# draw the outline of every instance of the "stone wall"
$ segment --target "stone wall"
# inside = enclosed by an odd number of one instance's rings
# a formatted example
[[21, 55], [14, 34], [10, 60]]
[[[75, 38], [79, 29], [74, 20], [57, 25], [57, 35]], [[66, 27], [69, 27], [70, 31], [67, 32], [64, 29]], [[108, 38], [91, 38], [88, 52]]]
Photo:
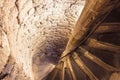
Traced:
[[6, 78], [5, 76], [5, 80], [40, 80], [50, 72], [58, 60], [66, 45], [67, 41], [76, 21], [82, 10], [83, 6], [85, 2], [84, 0], [0, 0], [0, 53], [1, 51], [0, 58], [1, 56], [0, 63], [0, 71], [4, 70], [5, 65], [6, 65], [10, 55], [11, 55], [14, 61], [15, 62], [14, 67], [10, 73]]

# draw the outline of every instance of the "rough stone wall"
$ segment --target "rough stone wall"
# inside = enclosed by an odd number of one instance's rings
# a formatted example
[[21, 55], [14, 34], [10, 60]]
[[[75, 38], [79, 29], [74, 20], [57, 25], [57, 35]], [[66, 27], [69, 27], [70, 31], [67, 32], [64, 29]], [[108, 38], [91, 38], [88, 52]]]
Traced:
[[0, 55], [1, 59], [0, 64], [0, 70], [1, 72], [4, 68], [5, 63], [6, 65], [10, 54], [14, 59], [15, 63], [14, 68], [11, 72], [10, 75], [5, 78], [5, 80], [39, 80], [43, 78], [45, 76], [51, 71], [58, 59], [60, 55], [63, 51], [67, 42], [67, 41], [76, 21], [82, 10], [84, 4], [84, 0], [0, 0]]

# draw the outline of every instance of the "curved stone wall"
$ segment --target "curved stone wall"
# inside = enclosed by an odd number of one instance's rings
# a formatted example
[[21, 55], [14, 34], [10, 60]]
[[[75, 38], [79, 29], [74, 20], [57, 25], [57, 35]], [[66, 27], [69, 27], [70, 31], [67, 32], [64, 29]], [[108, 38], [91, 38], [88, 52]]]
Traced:
[[[73, 28], [76, 21], [82, 10], [85, 1], [83, 0], [1, 0], [0, 3], [0, 29], [4, 37], [6, 37], [4, 41], [4, 38], [0, 38], [0, 42], [4, 43], [2, 44], [0, 43], [1, 46], [0, 49], [5, 49], [4, 53], [0, 52], [4, 55], [0, 55], [1, 59], [0, 64], [2, 65], [0, 68], [1, 72], [3, 72], [5, 66], [9, 61], [13, 61], [13, 60], [7, 60], [11, 55], [15, 62], [13, 69], [10, 70], [10, 72], [9, 76], [5, 77], [5, 80], [39, 80], [49, 73], [52, 69], [63, 51], [68, 40], [70, 34]], [[2, 46], [4, 45], [8, 45], [6, 47]], [[3, 42], [6, 40], [6, 43]]]

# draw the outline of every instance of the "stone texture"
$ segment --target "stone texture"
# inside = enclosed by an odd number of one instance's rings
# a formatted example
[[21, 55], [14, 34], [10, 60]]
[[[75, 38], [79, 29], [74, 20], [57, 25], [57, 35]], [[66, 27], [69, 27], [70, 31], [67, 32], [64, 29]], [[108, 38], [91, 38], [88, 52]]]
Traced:
[[0, 0], [0, 54], [1, 59], [0, 64], [0, 71], [4, 70], [4, 65], [7, 64], [8, 58], [9, 60], [9, 55], [11, 55], [15, 62], [14, 67], [10, 73], [4, 80], [40, 80], [50, 72], [59, 58], [60, 55], [63, 51], [69, 36], [77, 19], [80, 14], [84, 4], [84, 0]]

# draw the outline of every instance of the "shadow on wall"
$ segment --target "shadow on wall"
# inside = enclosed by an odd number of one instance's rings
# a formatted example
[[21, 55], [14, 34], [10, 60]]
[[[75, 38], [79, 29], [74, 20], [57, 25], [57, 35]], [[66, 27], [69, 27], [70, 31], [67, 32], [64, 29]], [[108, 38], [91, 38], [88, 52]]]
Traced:
[[55, 39], [57, 38], [49, 39], [49, 38], [45, 41], [44, 42], [43, 48], [42, 46], [39, 51], [39, 52], [34, 55], [33, 56], [33, 60], [32, 58], [33, 62], [31, 63], [33, 63], [32, 68], [33, 66], [32, 70], [33, 69], [35, 80], [41, 79], [46, 76], [49, 72], [51, 72], [54, 67], [54, 66], [58, 61], [60, 57], [60, 56], [64, 50], [67, 42], [68, 40], [68, 38], [63, 37], [60, 39]]

